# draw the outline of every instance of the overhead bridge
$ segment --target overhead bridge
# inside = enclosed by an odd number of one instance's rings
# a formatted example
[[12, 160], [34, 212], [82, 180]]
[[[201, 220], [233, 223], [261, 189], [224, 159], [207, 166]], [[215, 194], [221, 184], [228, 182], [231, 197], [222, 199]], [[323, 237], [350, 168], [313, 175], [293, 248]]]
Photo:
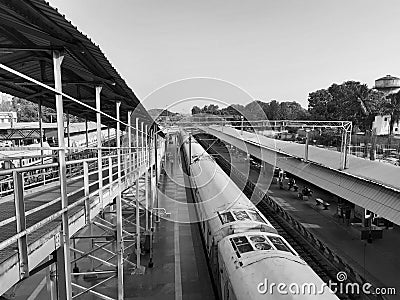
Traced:
[[348, 155], [348, 168], [341, 170], [340, 166], [341, 154], [330, 150], [309, 146], [308, 160], [304, 158], [305, 145], [268, 138], [262, 135], [239, 130], [226, 126], [201, 126], [201, 130], [256, 157], [262, 161], [280, 168], [344, 199], [373, 212], [391, 221], [396, 224], [400, 224], [400, 194], [399, 167], [377, 162], [370, 161]]
[[[2, 167], [0, 171], [1, 196], [0, 217], [0, 296], [11, 296], [14, 290], [39, 272], [45, 276], [49, 299], [86, 299], [88, 294], [103, 299], [124, 299], [124, 273], [142, 274], [141, 249], [144, 242], [151, 245], [154, 222], [163, 210], [159, 207], [156, 189], [164, 147], [164, 134], [150, 116], [131, 89], [97, 46], [44, 0], [27, 0], [23, 1], [0, 1], [0, 52], [0, 91], [36, 103], [38, 113], [37, 126], [27, 128], [26, 134], [19, 134], [18, 138], [23, 139], [34, 134], [40, 139], [39, 143], [32, 147], [8, 148], [3, 150], [25, 152], [18, 157], [20, 163], [9, 163], [17, 158], [5, 155], [1, 157]], [[85, 121], [86, 133], [84, 143], [76, 143], [70, 115], [81, 121]], [[44, 146], [42, 132], [50, 126], [55, 132], [50, 146]], [[44, 124], [44, 107], [53, 109], [51, 125]], [[104, 134], [109, 136], [112, 129], [115, 142], [104, 144]], [[14, 124], [3, 138], [16, 138]], [[95, 284], [86, 281], [82, 278], [98, 278]], [[95, 122], [95, 127], [88, 132], [88, 122]]]

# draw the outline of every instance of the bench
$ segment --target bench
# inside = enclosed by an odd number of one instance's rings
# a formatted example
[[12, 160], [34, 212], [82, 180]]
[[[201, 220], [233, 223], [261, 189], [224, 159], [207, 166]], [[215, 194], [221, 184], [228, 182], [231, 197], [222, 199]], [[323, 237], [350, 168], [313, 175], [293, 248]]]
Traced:
[[319, 198], [316, 198], [316, 205], [322, 205], [324, 206], [324, 210], [327, 210], [329, 208], [330, 204]]

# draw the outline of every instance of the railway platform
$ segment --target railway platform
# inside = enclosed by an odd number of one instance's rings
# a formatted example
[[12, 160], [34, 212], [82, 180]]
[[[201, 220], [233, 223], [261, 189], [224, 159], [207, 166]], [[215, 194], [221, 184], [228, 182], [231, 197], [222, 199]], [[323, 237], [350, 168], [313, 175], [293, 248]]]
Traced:
[[[189, 183], [185, 179], [178, 149], [175, 142], [167, 146], [164, 173], [160, 179], [159, 197], [159, 207], [165, 208], [166, 215], [162, 217], [155, 227], [153, 268], [146, 268], [144, 275], [129, 276], [129, 282], [125, 282], [125, 299], [129, 300], [186, 299], [215, 299], [212, 283], [208, 270], [207, 263], [197, 222], [193, 223], [196, 219], [194, 207], [189, 205], [193, 201], [190, 192], [186, 187]], [[142, 264], [148, 266], [149, 254], [142, 257]]]
[[[344, 260], [372, 284], [377, 287], [395, 288], [397, 292], [397, 296], [392, 296], [386, 295], [387, 299], [397, 299], [400, 292], [400, 283], [397, 276], [400, 265], [400, 258], [398, 255], [398, 250], [400, 246], [400, 229], [397, 225], [391, 230], [385, 230], [383, 239], [373, 241], [373, 243], [368, 243], [360, 239], [361, 233], [359, 228], [345, 222], [337, 216], [337, 204], [334, 202], [330, 202], [331, 195], [322, 189], [313, 188], [313, 194], [312, 199], [305, 201], [299, 200], [296, 192], [285, 189], [280, 189], [278, 184], [271, 183], [264, 176], [258, 176], [260, 170], [249, 168], [247, 163], [240, 157], [231, 157], [232, 163], [236, 168], [246, 174], [249, 174], [249, 179], [263, 190], [268, 190], [271, 198], [276, 202], [327, 246]], [[316, 198], [327, 199], [330, 203], [329, 209], [325, 210], [321, 205], [317, 206], [315, 200]], [[297, 180], [297, 184], [300, 188], [308, 183]]]

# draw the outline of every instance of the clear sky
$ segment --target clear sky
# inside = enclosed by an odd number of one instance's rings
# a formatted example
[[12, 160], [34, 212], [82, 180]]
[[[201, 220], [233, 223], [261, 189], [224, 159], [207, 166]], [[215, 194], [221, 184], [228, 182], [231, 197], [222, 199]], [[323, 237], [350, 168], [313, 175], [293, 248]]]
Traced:
[[[228, 81], [244, 89], [253, 97], [260, 100], [297, 101], [306, 108], [308, 93], [347, 80], [356, 80], [373, 86], [374, 80], [388, 74], [400, 76], [400, 0], [291, 0], [227, 0], [223, 1], [197, 0], [49, 0], [50, 4], [55, 7], [80, 30], [97, 43], [117, 70], [141, 100], [153, 91], [170, 82], [192, 77], [210, 77]], [[159, 97], [143, 102], [146, 108], [165, 108], [169, 103]], [[248, 97], [241, 99], [227, 99], [227, 103], [248, 103]]]

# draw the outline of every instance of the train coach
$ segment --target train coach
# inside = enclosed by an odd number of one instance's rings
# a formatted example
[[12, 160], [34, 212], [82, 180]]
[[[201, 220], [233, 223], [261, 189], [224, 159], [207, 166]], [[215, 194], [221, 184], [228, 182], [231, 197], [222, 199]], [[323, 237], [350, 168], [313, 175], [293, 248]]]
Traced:
[[[181, 131], [180, 135], [183, 153], [186, 163], [193, 192], [197, 203], [196, 208], [198, 219], [214, 281], [221, 299], [326, 299], [331, 300], [338, 299], [326, 286], [319, 295], [324, 283], [318, 276], [276, 230], [271, 224], [247, 197], [243, 193], [200, 144], [192, 137], [189, 141], [189, 137], [185, 132]], [[289, 291], [275, 291], [266, 289], [268, 282], [283, 285], [297, 284], [300, 289], [298, 294], [294, 294]], [[308, 286], [313, 284], [316, 289], [315, 293], [300, 290], [304, 284]]]

